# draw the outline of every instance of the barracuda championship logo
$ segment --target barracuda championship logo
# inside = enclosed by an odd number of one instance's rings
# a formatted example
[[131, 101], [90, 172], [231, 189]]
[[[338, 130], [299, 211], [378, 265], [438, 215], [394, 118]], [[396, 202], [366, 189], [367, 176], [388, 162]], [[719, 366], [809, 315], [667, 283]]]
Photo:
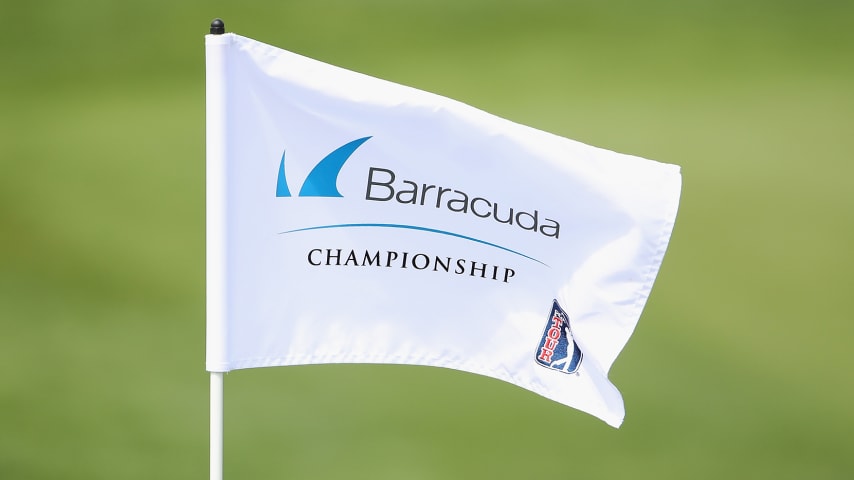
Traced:
[[550, 315], [545, 327], [539, 346], [536, 352], [536, 362], [542, 366], [569, 374], [578, 372], [583, 356], [582, 352], [574, 340], [572, 334], [569, 322], [569, 317], [554, 299]]
[[[452, 214], [470, 215], [474, 222], [491, 221], [551, 240], [557, 240], [560, 235], [560, 224], [555, 220], [548, 218], [537, 210], [519, 209], [496, 200], [476, 195], [471, 195], [460, 189], [402, 179], [391, 169], [372, 166], [367, 169], [364, 200], [370, 202], [391, 203], [444, 210]], [[516, 275], [516, 268], [453, 256], [403, 251], [323, 247], [309, 250], [305, 256], [307, 264], [313, 267], [392, 267], [445, 273], [509, 283]], [[337, 186], [338, 177], [344, 165], [362, 145], [373, 137], [367, 136], [346, 143], [325, 156], [308, 174], [296, 196], [301, 197], [343, 197]], [[285, 234], [326, 229], [363, 228], [400, 229], [447, 236], [498, 249], [547, 267], [546, 263], [534, 257], [503, 245], [459, 233], [421, 225], [384, 223], [341, 223], [329, 225], [310, 225], [281, 232]], [[286, 178], [284, 151], [279, 164], [276, 191], [276, 197], [293, 197]]]

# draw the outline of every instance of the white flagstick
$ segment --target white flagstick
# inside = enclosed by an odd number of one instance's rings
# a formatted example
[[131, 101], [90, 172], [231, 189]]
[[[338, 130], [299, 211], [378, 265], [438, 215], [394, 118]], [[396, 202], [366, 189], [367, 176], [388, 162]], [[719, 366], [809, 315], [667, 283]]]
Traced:
[[223, 476], [223, 378], [224, 374], [221, 372], [211, 372], [210, 395], [210, 480], [222, 480]]
[[[206, 347], [210, 358], [212, 352], [219, 356], [225, 349], [225, 233], [225, 170], [227, 145], [226, 128], [227, 117], [226, 106], [226, 50], [230, 38], [224, 35], [225, 29], [222, 20], [216, 19], [211, 22], [210, 33], [206, 38], [206, 324]], [[222, 480], [223, 474], [223, 371], [211, 371], [210, 400], [210, 480]], [[216, 370], [222, 367], [208, 364], [208, 370]]]

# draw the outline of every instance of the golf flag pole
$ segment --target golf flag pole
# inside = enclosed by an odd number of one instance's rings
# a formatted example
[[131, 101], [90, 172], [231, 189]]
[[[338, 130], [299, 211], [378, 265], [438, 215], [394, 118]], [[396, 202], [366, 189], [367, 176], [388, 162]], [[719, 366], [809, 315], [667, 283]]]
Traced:
[[[211, 23], [209, 36], [222, 41], [206, 41], [206, 296], [207, 348], [215, 348], [224, 351], [226, 305], [225, 284], [226, 224], [225, 187], [227, 139], [226, 94], [226, 38], [221, 35], [225, 32], [223, 20], [215, 19]], [[223, 372], [211, 371], [210, 386], [210, 480], [222, 480], [223, 460]]]

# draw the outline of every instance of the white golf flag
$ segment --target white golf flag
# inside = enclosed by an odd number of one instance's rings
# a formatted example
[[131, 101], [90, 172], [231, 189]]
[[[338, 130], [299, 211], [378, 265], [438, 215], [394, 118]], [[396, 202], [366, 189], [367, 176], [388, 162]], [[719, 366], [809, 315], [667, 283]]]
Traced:
[[594, 415], [617, 427], [624, 417], [622, 398], [606, 375], [636, 325], [662, 261], [676, 217], [681, 184], [679, 167], [604, 150], [508, 121], [453, 100], [339, 68], [230, 33], [207, 36], [207, 369], [212, 372], [258, 367], [329, 363], [391, 363], [446, 367], [500, 379]]

